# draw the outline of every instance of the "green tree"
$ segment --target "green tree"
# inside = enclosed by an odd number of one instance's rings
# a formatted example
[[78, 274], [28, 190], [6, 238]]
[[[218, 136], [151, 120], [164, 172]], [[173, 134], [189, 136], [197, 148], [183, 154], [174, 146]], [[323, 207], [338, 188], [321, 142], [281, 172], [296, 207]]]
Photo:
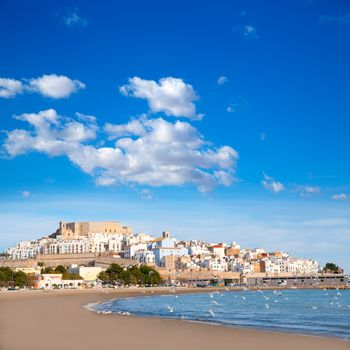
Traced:
[[54, 274], [55, 272], [55, 270], [51, 267], [45, 267], [41, 269], [41, 274]]
[[162, 279], [159, 273], [153, 268], [146, 265], [142, 265], [140, 268], [140, 272], [142, 273], [144, 282], [145, 284], [149, 284], [154, 285], [162, 283]]
[[111, 264], [106, 270], [106, 272], [109, 276], [109, 281], [112, 282], [116, 282], [120, 280], [120, 275], [124, 270], [120, 265], [116, 264]]
[[101, 271], [97, 277], [98, 277], [98, 279], [105, 283], [111, 282], [110, 281], [110, 275], [105, 271]]
[[14, 273], [14, 285], [20, 288], [24, 288], [22, 287], [26, 286], [27, 277], [26, 273], [20, 270]]
[[25, 285], [28, 287], [34, 287], [35, 282], [35, 278], [34, 274], [26, 274], [26, 280]]
[[126, 269], [117, 264], [111, 264], [106, 270], [101, 272], [98, 277], [102, 282], [107, 283], [116, 283], [116, 282], [124, 284], [139, 284], [156, 285], [161, 283], [162, 279], [160, 275], [154, 268], [144, 265], [139, 268], [138, 266], [131, 266]]
[[83, 279], [79, 274], [75, 273], [72, 273], [66, 272], [62, 274], [62, 280], [78, 280]]
[[59, 273], [64, 274], [68, 271], [67, 270], [63, 265], [60, 265], [56, 266], [56, 267], [54, 271], [55, 273]]
[[127, 285], [131, 284], [132, 276], [130, 272], [131, 271], [126, 270], [123, 270], [119, 275], [119, 279], [124, 283], [122, 284], [127, 284]]
[[0, 267], [0, 286], [8, 286], [10, 281], [12, 281], [12, 270], [8, 267]]
[[334, 263], [328, 262], [323, 269], [323, 272], [336, 273], [341, 273], [342, 271], [342, 269]]
[[135, 265], [129, 268], [128, 269], [128, 270], [130, 274], [130, 284], [143, 284], [143, 275], [139, 268]]

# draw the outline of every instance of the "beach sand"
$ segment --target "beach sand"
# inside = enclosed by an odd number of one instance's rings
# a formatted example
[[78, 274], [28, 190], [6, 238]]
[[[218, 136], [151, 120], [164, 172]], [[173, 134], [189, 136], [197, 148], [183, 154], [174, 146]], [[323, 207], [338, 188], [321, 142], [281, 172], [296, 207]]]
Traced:
[[[97, 314], [82, 307], [87, 304], [118, 297], [139, 296], [146, 295], [138, 290], [123, 289], [105, 292], [93, 290], [73, 291], [10, 291], [0, 292], [0, 350], [71, 350], [82, 349], [87, 350], [140, 349], [144, 350], [153, 349], [174, 349], [178, 350], [189, 349], [216, 349], [275, 350], [279, 349], [286, 350], [350, 350], [350, 342], [337, 339], [278, 333], [255, 330], [237, 329], [228, 327], [173, 320], [127, 316]], [[168, 289], [163, 289], [161, 293], [168, 294]], [[152, 295], [151, 289], [147, 289], [147, 295]], [[153, 294], [160, 294], [159, 290]], [[183, 292], [192, 292], [190, 289]]]

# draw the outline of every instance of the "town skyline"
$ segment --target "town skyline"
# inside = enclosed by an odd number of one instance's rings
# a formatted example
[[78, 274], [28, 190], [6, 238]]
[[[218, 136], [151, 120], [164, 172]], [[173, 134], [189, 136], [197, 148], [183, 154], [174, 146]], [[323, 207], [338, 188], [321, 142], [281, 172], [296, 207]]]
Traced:
[[60, 221], [54, 233], [32, 240], [20, 241], [16, 245], [5, 250], [6, 258], [14, 263], [18, 262], [27, 263], [35, 262], [39, 264], [51, 257], [57, 261], [67, 261], [64, 257], [77, 261], [88, 254], [93, 255], [89, 258], [103, 256], [111, 257], [115, 261], [124, 261], [127, 265], [131, 263], [145, 264], [165, 273], [178, 271], [187, 273], [195, 271], [199, 274], [216, 273], [238, 273], [242, 276], [266, 276], [270, 275], [289, 276], [306, 276], [310, 278], [324, 271], [316, 260], [308, 258], [293, 257], [288, 253], [280, 250], [268, 251], [262, 247], [254, 248], [242, 247], [237, 241], [225, 242], [214, 241], [208, 242], [201, 239], [179, 240], [168, 231], [163, 231], [160, 236], [146, 233], [133, 233], [132, 228], [118, 221], [102, 221], [68, 222]]
[[[308, 256], [296, 257], [288, 252], [278, 248], [269, 250], [262, 246], [243, 247], [236, 241], [206, 240], [200, 237], [195, 238], [179, 239], [170, 232], [163, 230], [161, 235], [158, 239], [159, 234], [142, 231], [134, 232], [132, 227], [118, 221], [79, 221], [68, 222], [60, 220], [56, 231], [28, 239], [22, 240], [4, 250], [5, 254], [14, 261], [18, 260], [39, 259], [44, 256], [57, 254], [62, 257], [66, 254], [84, 254], [88, 253], [101, 254], [117, 254], [116, 257], [130, 259], [134, 259], [141, 264], [145, 263], [168, 269], [165, 257], [156, 257], [153, 252], [152, 242], [170, 241], [165, 246], [166, 255], [170, 254], [175, 260], [185, 256], [186, 264], [182, 263], [182, 269], [200, 269], [204, 267], [213, 271], [233, 271], [248, 275], [256, 272], [277, 273], [288, 273], [315, 275], [322, 271], [322, 266], [312, 257]], [[204, 264], [206, 260], [215, 267]], [[329, 260], [324, 266], [334, 263]], [[260, 266], [263, 262], [264, 266], [262, 271]], [[186, 265], [190, 261], [191, 267]], [[219, 255], [217, 249], [222, 251]], [[226, 253], [231, 249], [231, 254]]]

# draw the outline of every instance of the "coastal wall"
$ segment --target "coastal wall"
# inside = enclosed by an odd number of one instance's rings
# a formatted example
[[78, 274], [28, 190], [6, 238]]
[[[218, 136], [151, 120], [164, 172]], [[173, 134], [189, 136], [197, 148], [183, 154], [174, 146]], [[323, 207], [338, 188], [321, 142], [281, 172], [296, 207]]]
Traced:
[[162, 268], [157, 268], [157, 270], [160, 274], [163, 279], [166, 280], [170, 279], [173, 280], [191, 281], [205, 280], [222, 279], [233, 280], [233, 282], [239, 283], [241, 277], [240, 273], [236, 272], [228, 272], [212, 271], [205, 269], [200, 270], [196, 271], [184, 270], [169, 270]]
[[37, 262], [35, 259], [21, 260], [4, 259], [0, 259], [0, 267], [7, 267], [5, 266], [12, 268], [33, 268], [37, 266]]
[[131, 259], [115, 258], [113, 256], [109, 255], [101, 255], [95, 257], [95, 266], [99, 267], [106, 268], [110, 265], [114, 263], [123, 266], [138, 265], [139, 263], [135, 260]]
[[86, 265], [93, 266], [95, 259], [95, 255], [92, 253], [89, 253], [85, 254], [41, 254], [37, 255], [36, 259], [38, 262], [42, 262], [48, 267], [54, 267], [58, 265], [62, 265], [66, 266], [72, 264], [82, 264]]
[[41, 254], [37, 255], [36, 259], [19, 260], [5, 259], [0, 259], [0, 266], [7, 266], [12, 268], [25, 267], [35, 267], [38, 262], [42, 262], [47, 267], [55, 267], [58, 265], [62, 265], [67, 266], [73, 264], [91, 266], [96, 266], [104, 268], [107, 268], [109, 265], [114, 263], [123, 266], [138, 265], [137, 261], [130, 259], [117, 258], [112, 256], [108, 254], [96, 255], [92, 253], [87, 253], [85, 254]]
[[248, 275], [244, 277], [243, 282], [250, 286], [250, 287], [267, 286], [275, 287], [279, 286], [290, 287], [294, 286], [303, 287], [317, 287], [330, 288], [336, 286], [342, 286], [344, 287], [349, 285], [349, 277], [342, 274], [330, 274], [306, 275], [276, 274], [255, 274], [253, 275]]

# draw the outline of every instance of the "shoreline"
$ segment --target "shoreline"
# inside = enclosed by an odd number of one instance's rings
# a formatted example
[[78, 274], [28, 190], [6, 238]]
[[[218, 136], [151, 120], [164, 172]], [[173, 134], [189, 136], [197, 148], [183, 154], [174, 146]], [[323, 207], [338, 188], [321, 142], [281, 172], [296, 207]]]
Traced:
[[[107, 291], [101, 290], [65, 290], [44, 292], [40, 291], [12, 291], [0, 292], [0, 350], [15, 350], [23, 348], [30, 350], [47, 350], [47, 342], [52, 343], [52, 339], [57, 338], [57, 332], [62, 335], [57, 345], [50, 345], [50, 349], [96, 349], [113, 349], [111, 334], [116, 334], [119, 345], [135, 349], [141, 346], [145, 349], [157, 349], [156, 345], [144, 340], [149, 338], [156, 330], [158, 340], [166, 343], [168, 349], [177, 349], [181, 346], [177, 342], [169, 345], [169, 340], [176, 334], [179, 339], [196, 347], [208, 348], [238, 344], [248, 350], [256, 348], [274, 350], [280, 349], [282, 343], [284, 350], [294, 349], [298, 347], [309, 350], [336, 350], [349, 349], [350, 345], [348, 341], [338, 338], [273, 331], [262, 329], [234, 327], [222, 324], [188, 320], [172, 319], [161, 317], [142, 317], [135, 315], [126, 317], [116, 314], [101, 315], [84, 307], [89, 304], [95, 304], [105, 302], [112, 299], [172, 294], [168, 288], [148, 288], [144, 289], [119, 289]], [[176, 290], [176, 294], [207, 293], [203, 290], [185, 288]], [[23, 333], [23, 338], [17, 335]], [[141, 336], [135, 338], [135, 333]], [[107, 339], [102, 336], [108, 334]]]
[[[120, 299], [133, 299], [157, 296], [164, 296], [180, 294], [206, 294], [208, 293], [194, 288], [186, 292], [186, 289], [178, 290], [174, 293], [169, 292], [165, 294], [158, 290], [157, 293], [152, 293], [148, 295], [143, 294], [139, 295], [125, 296], [118, 296], [113, 298], [95, 302], [82, 306], [87, 310], [96, 314], [126, 316], [147, 319], [151, 318], [177, 321], [211, 325], [225, 327], [230, 329], [247, 330], [254, 330], [264, 332], [273, 333], [294, 335], [327, 339], [336, 339], [350, 343], [350, 338], [345, 338], [338, 336], [327, 335], [308, 333], [307, 332], [303, 333], [295, 332], [280, 328], [273, 329], [269, 328], [251, 326], [235, 325], [223, 322], [212, 320], [198, 320], [189, 318], [187, 319], [183, 319], [169, 316], [144, 314], [131, 313], [127, 315], [124, 315], [117, 312], [110, 312], [107, 314], [98, 311], [93, 307]], [[229, 292], [245, 291], [236, 289], [234, 290], [224, 291]], [[210, 288], [209, 292], [218, 291], [214, 288]], [[314, 290], [309, 288], [306, 290]], [[271, 291], [275, 289], [267, 289]], [[248, 290], [253, 291], [257, 290]]]

